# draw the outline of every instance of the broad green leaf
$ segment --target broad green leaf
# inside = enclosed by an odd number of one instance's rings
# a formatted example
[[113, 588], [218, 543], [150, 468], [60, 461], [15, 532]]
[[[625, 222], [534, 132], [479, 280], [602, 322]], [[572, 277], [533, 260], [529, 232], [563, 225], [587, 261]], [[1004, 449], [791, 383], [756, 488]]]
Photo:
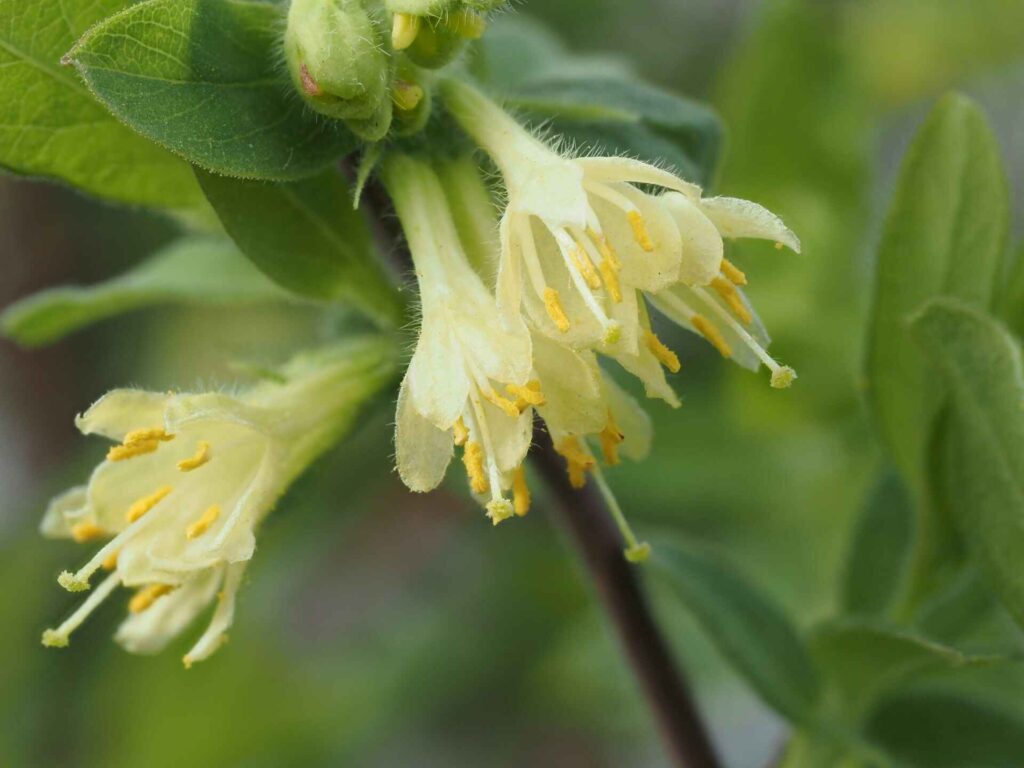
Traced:
[[216, 173], [245, 178], [291, 180], [315, 173], [354, 147], [354, 139], [340, 124], [314, 116], [290, 91], [291, 85], [280, 63], [279, 42], [283, 11], [280, 5], [246, 0], [150, 0], [131, 7], [89, 31], [66, 57], [78, 70], [94, 94], [124, 123], [193, 163]]
[[88, 2], [31, 2], [27, 0], [0, 0], [0, 111], [5, 116], [0, 127], [0, 165], [16, 173], [49, 178], [72, 184], [86, 191], [117, 202], [182, 210], [202, 205], [202, 196], [187, 164], [116, 121], [69, 69], [61, 66], [61, 59], [83, 32], [101, 20], [127, 7], [135, 0], [92, 0]]
[[978, 559], [1000, 597], [1017, 622], [1024, 625], [1024, 570], [1020, 567], [1024, 554], [1024, 370], [1019, 343], [994, 318], [953, 300], [935, 300], [913, 319], [911, 333], [946, 381], [952, 396], [950, 423], [946, 436], [945, 492], [950, 509], [974, 556]]
[[1001, 296], [1000, 307], [1001, 316], [1015, 334], [1020, 338], [1024, 338], [1024, 243], [1017, 250], [1010, 274]]
[[5, 336], [27, 346], [38, 346], [53, 342], [72, 332], [103, 319], [146, 306], [174, 303], [205, 303], [228, 304], [289, 300], [289, 294], [277, 287], [250, 264], [226, 238], [193, 237], [180, 240], [166, 247], [133, 269], [108, 281], [88, 287], [66, 286], [46, 290], [22, 300], [7, 308], [0, 317], [0, 328]]
[[898, 758], [921, 768], [1017, 768], [1024, 753], [1024, 720], [1018, 715], [992, 703], [946, 691], [912, 691], [889, 697], [875, 709], [866, 727], [868, 737]]
[[905, 487], [896, 473], [890, 471], [883, 475], [872, 493], [856, 528], [843, 582], [842, 601], [845, 612], [859, 614], [883, 614], [893, 607], [903, 588], [913, 546], [914, 524], [914, 509]]
[[722, 131], [718, 118], [709, 108], [687, 99], [668, 93], [631, 77], [566, 77], [561, 75], [530, 82], [514, 90], [505, 101], [520, 113], [538, 123], [542, 122], [572, 145], [591, 151], [634, 156], [658, 164], [668, 164], [686, 178], [702, 185], [711, 184], [722, 142]]
[[400, 320], [402, 307], [397, 291], [389, 282], [375, 251], [366, 221], [361, 212], [352, 210], [350, 189], [338, 172], [331, 170], [301, 181], [285, 183], [237, 180], [196, 170], [197, 178], [225, 228], [245, 255], [261, 270], [277, 283], [298, 294], [325, 300], [343, 300], [351, 302], [382, 322], [392, 324]]
[[998, 605], [991, 588], [973, 564], [969, 564], [958, 575], [920, 606], [915, 624], [930, 638], [950, 642], [958, 640], [978, 627]]
[[811, 717], [819, 695], [819, 682], [809, 653], [796, 629], [776, 604], [712, 554], [687, 547], [662, 545], [656, 548], [650, 566], [695, 616], [717, 648], [768, 704], [793, 721], [806, 721]]
[[828, 686], [839, 695], [846, 717], [855, 722], [876, 697], [921, 675], [971, 666], [989, 665], [1001, 661], [1000, 657], [966, 655], [953, 648], [927, 639], [904, 629], [871, 620], [839, 619], [822, 624], [813, 630], [810, 637], [810, 645], [821, 676]]
[[959, 298], [983, 308], [989, 306], [1002, 271], [1008, 224], [1008, 192], [998, 146], [983, 114], [966, 98], [953, 94], [943, 99], [932, 112], [907, 154], [879, 247], [873, 319], [867, 365], [868, 384], [881, 431], [900, 470], [917, 493], [923, 489], [928, 441], [934, 421], [944, 399], [944, 391], [906, 331], [907, 317], [930, 298], [943, 295]]

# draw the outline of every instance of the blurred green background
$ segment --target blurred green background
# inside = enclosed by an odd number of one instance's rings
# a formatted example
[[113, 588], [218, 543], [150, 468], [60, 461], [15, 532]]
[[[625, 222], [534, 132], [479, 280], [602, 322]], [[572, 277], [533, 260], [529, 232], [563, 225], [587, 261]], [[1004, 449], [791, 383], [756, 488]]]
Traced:
[[[263, 530], [230, 644], [211, 661], [185, 673], [179, 659], [189, 640], [155, 659], [129, 656], [109, 639], [123, 608], [106, 605], [62, 652], [44, 650], [38, 637], [76, 604], [54, 577], [83, 557], [74, 545], [42, 541], [35, 528], [48, 496], [82, 478], [104, 449], [74, 432], [73, 416], [110, 387], [127, 384], [163, 388], [231, 383], [241, 361], [272, 362], [328, 331], [311, 311], [291, 310], [154, 310], [106, 322], [44, 351], [24, 352], [0, 341], [0, 723], [0, 764], [18, 766], [269, 766], [292, 765], [425, 766], [658, 766], [667, 763], [642, 701], [566, 541], [539, 503], [527, 520], [493, 529], [461, 492], [461, 478], [431, 497], [411, 497], [390, 470], [390, 402], [378, 402], [354, 438], [320, 462], [282, 502]], [[802, 258], [758, 244], [736, 246], [731, 256], [751, 277], [750, 295], [773, 333], [775, 354], [801, 373], [792, 391], [771, 391], [765, 378], [725, 366], [710, 349], [665, 326], [661, 336], [682, 355], [684, 370], [674, 381], [686, 404], [677, 412], [651, 403], [657, 431], [654, 455], [644, 464], [613, 469], [610, 480], [640, 532], [694, 538], [715, 545], [804, 624], [829, 614], [853, 518], [881, 459], [861, 396], [860, 371], [874, 245], [899, 158], [929, 105], [948, 88], [964, 89], [985, 107], [1003, 144], [1013, 191], [1015, 238], [1024, 231], [1024, 5], [1018, 0], [529, 0], [516, 12], [541, 17], [577, 50], [621, 55], [654, 82], [715, 104], [730, 132], [717, 191], [758, 201], [779, 213], [805, 242]], [[54, 283], [96, 281], [129, 266], [173, 234], [172, 224], [147, 214], [121, 212], [52, 186], [7, 180], [0, 183], [0, 306]], [[784, 742], [785, 728], [729, 674], [680, 609], [659, 600], [659, 608], [729, 767], [766, 766]]]

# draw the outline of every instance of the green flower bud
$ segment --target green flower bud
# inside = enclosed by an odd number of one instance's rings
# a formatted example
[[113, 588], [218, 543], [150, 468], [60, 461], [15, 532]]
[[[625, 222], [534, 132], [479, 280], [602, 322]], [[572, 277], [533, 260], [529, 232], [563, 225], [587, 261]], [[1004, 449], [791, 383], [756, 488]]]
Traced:
[[438, 16], [464, 8], [483, 12], [495, 10], [507, 4], [508, 0], [385, 0], [385, 6], [388, 12], [395, 14], [400, 13], [422, 16]]
[[295, 86], [306, 102], [318, 112], [346, 122], [350, 129], [365, 140], [376, 141], [389, 131], [392, 117], [391, 87], [392, 66], [385, 20], [362, 0], [292, 0], [284, 44], [288, 66]]
[[432, 107], [432, 94], [430, 88], [423, 82], [419, 72], [407, 62], [400, 64], [397, 76], [394, 83], [393, 99], [394, 107], [394, 125], [395, 133], [400, 136], [409, 136], [422, 131], [429, 119]]
[[436, 69], [444, 66], [453, 60], [458, 54], [467, 40], [477, 39], [483, 34], [486, 24], [484, 17], [478, 13], [464, 7], [438, 18], [427, 18], [422, 20], [417, 36], [405, 51], [411, 60], [420, 66], [430, 69]]

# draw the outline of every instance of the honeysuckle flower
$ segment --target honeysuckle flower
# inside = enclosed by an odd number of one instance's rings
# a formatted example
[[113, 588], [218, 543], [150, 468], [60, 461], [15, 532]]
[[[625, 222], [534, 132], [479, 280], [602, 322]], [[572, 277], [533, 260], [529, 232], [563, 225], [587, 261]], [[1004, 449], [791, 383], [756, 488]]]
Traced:
[[[675, 320], [705, 337], [724, 354], [748, 363], [755, 358], [769, 365], [774, 386], [786, 386], [795, 374], [766, 355], [765, 338], [740, 288], [746, 282], [741, 272], [725, 259], [723, 237], [765, 237], [799, 252], [800, 242], [779, 218], [754, 203], [728, 198], [702, 198], [701, 189], [662, 169], [636, 160], [614, 157], [565, 157], [535, 137], [490, 99], [463, 82], [445, 81], [442, 89], [450, 112], [497, 164], [508, 193], [508, 203], [501, 221], [501, 260], [496, 291], [499, 308], [510, 318], [524, 309], [532, 324], [547, 335], [575, 346], [592, 346], [613, 357], [644, 381], [649, 393], [675, 404], [675, 396], [654, 363], [677, 371], [678, 359], [652, 332], [644, 305], [645, 298], [660, 297], [654, 304]], [[659, 195], [643, 191], [637, 185], [661, 189]]]
[[67, 621], [43, 635], [45, 646], [67, 646], [70, 634], [120, 585], [138, 590], [128, 603], [130, 613], [115, 637], [130, 652], [158, 652], [215, 600], [218, 604], [209, 627], [184, 659], [186, 666], [210, 656], [222, 642], [233, 618], [235, 596], [255, 547], [255, 530], [293, 480], [349, 426], [360, 404], [379, 389], [394, 370], [390, 346], [381, 339], [365, 338], [299, 356], [279, 370], [279, 380], [263, 382], [236, 396], [219, 393], [179, 394], [122, 389], [109, 392], [75, 421], [81, 431], [117, 441], [86, 483], [53, 500], [41, 524], [44, 535], [100, 543], [86, 564], [75, 572], [62, 572], [58, 582], [72, 593], [86, 591], [99, 570], [108, 574]]

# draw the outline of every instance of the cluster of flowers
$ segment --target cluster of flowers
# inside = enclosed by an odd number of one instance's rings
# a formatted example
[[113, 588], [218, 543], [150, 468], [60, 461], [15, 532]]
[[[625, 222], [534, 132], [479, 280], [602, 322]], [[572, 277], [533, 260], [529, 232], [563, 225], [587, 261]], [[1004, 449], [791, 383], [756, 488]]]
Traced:
[[[494, 524], [529, 512], [530, 494], [523, 465], [532, 443], [535, 415], [542, 419], [575, 487], [582, 487], [591, 474], [604, 489], [598, 464], [645, 456], [652, 436], [648, 415], [598, 364], [603, 355], [641, 380], [648, 396], [680, 404], [664, 373], [679, 371], [681, 361], [653, 332], [648, 307], [707, 339], [722, 355], [752, 369], [767, 365], [774, 387], [787, 387], [796, 375], [767, 354], [767, 335], [742, 291], [747, 278], [724, 257], [723, 238], [764, 238], [799, 251], [799, 242], [778, 217], [752, 202], [722, 197], [703, 198], [701, 189], [658, 167], [622, 157], [565, 157], [525, 129], [502, 108], [466, 81], [446, 78], [437, 89], [449, 113], [499, 170], [503, 212], [472, 156], [446, 160], [424, 148], [416, 155], [392, 149], [380, 166], [414, 261], [422, 312], [420, 335], [398, 394], [396, 440], [398, 474], [411, 490], [424, 493], [439, 486], [458, 446], [471, 488]], [[294, 479], [341, 434], [360, 405], [394, 374], [393, 342], [377, 336], [298, 356], [273, 378], [237, 396], [114, 390], [76, 420], [81, 431], [117, 441], [87, 483], [54, 499], [42, 522], [44, 534], [102, 544], [80, 570], [60, 574], [61, 586], [82, 593], [99, 570], [108, 574], [64, 624], [43, 634], [44, 645], [66, 646], [73, 631], [121, 585], [137, 589], [116, 638], [131, 652], [158, 652], [214, 603], [210, 626], [184, 658], [186, 666], [206, 658], [222, 644], [233, 618], [236, 593], [255, 547], [255, 529]], [[293, 0], [285, 44], [297, 87], [311, 106], [344, 121], [364, 138], [388, 132], [393, 112], [414, 110], [424, 94], [407, 93], [388, 62], [383, 97], [369, 99], [362, 55], [339, 56], [334, 40], [363, 40], [382, 23], [360, 0]], [[391, 51], [408, 51], [412, 61], [444, 62], [461, 41], [480, 33], [478, 12], [500, 5], [500, 0], [460, 0], [458, 8], [427, 24], [421, 19], [448, 0], [384, 0], [392, 15]], [[648, 556], [619, 514], [631, 561]]]

